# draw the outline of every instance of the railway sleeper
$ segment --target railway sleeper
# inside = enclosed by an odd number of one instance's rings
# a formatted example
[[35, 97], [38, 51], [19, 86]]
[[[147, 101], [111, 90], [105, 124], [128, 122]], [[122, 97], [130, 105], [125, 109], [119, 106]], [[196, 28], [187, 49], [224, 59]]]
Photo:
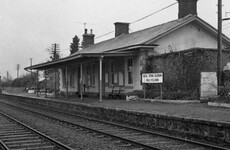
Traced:
[[[30, 148], [26, 148], [26, 150], [39, 150], [37, 149], [42, 150], [54, 150], [54, 146], [50, 145], [46, 145], [44, 146], [34, 147]], [[23, 150], [20, 148], [14, 148], [16, 149], [12, 149], [15, 150]]]
[[143, 142], [144, 144], [149, 145], [156, 145], [160, 144], [169, 145], [169, 142], [167, 141], [151, 141], [153, 142], [147, 141], [149, 142]]
[[4, 124], [0, 125], [1, 130], [6, 128], [17, 127], [19, 127], [17, 125], [13, 124]]
[[131, 150], [145, 150], [142, 148], [134, 148]]
[[0, 135], [2, 133], [13, 133], [25, 131], [25, 129], [21, 129], [17, 130], [13, 129], [15, 130], [12, 130], [0, 131]]
[[[101, 129], [103, 130], [98, 129], [99, 131], [107, 133], [112, 133], [119, 132], [124, 133], [128, 131], [125, 130], [120, 130], [106, 129]], [[94, 130], [96, 130], [95, 128]], [[130, 133], [130, 132], [129, 131], [129, 133]]]
[[18, 132], [8, 132], [0, 133], [0, 137], [8, 135], [6, 136], [15, 135], [29, 134], [31, 132], [27, 131], [22, 131]]
[[4, 128], [0, 129], [0, 132], [8, 131], [12, 131], [12, 128], [15, 130], [13, 131], [26, 130], [24, 128], [20, 127], [12, 127], [11, 129], [11, 127], [9, 128]]
[[133, 145], [131, 144], [120, 144], [120, 146], [125, 147], [129, 147]]
[[52, 145], [48, 143], [44, 143], [43, 141], [43, 143], [39, 142], [35, 143], [37, 142], [33, 143], [27, 143], [20, 145], [9, 145], [9, 148], [12, 149], [16, 149], [21, 148], [25, 149], [30, 148], [40, 147], [47, 146], [52, 146]]
[[133, 138], [135, 137], [123, 137], [133, 141], [138, 142], [143, 142], [156, 141], [156, 138], [152, 138], [144, 137], [145, 138], [137, 137]]
[[180, 145], [170, 145], [169, 147], [173, 149], [177, 149], [176, 150], [178, 149], [185, 150], [200, 150], [202, 149], [197, 146], [193, 145], [182, 144]]
[[8, 145], [11, 145], [16, 144], [14, 145], [18, 144], [31, 143], [38, 142], [42, 142], [42, 140], [40, 139], [35, 139], [31, 140], [25, 140], [17, 141], [13, 141], [3, 142]]
[[114, 143], [122, 143], [122, 141], [118, 140], [114, 141], [112, 142]]
[[22, 134], [16, 135], [5, 135], [0, 137], [1, 140], [5, 138], [9, 138], [20, 137], [32, 136], [36, 136], [34, 134], [30, 133], [26, 134]]
[[16, 137], [16, 138], [3, 139], [1, 140], [5, 142], [12, 141], [19, 141], [28, 140], [39, 139], [39, 137]]
[[137, 137], [143, 134], [139, 133], [113, 133], [117, 135], [117, 136], [128, 137]]
[[200, 147], [196, 148], [186, 148], [182, 150], [208, 150], [204, 148], [198, 148]]

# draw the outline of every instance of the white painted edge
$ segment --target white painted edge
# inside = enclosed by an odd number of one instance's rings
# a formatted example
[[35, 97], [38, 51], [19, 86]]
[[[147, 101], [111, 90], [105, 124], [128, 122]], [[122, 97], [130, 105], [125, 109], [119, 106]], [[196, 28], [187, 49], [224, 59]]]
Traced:
[[208, 102], [208, 106], [219, 107], [221, 107], [230, 108], [230, 104], [228, 103], [224, 103], [212, 102]]
[[167, 100], [153, 99], [147, 99], [141, 98], [137, 98], [135, 99], [131, 99], [126, 101], [139, 101], [154, 102], [169, 103], [177, 103], [181, 104], [188, 103], [200, 103], [200, 101], [198, 100]]

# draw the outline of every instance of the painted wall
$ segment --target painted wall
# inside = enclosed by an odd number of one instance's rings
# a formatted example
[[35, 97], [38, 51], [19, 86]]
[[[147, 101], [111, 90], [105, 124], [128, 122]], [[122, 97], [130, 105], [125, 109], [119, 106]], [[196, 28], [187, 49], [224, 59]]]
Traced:
[[[78, 67], [80, 66], [74, 65], [69, 67], [68, 68], [68, 91], [71, 92], [77, 92], [78, 90]], [[60, 75], [59, 85], [60, 91], [65, 92], [66, 92], [66, 86], [64, 84], [63, 80], [66, 80], [65, 75], [66, 74], [65, 69], [61, 68], [63, 69], [60, 69], [58, 70]], [[73, 77], [72, 83], [73, 81], [73, 86], [70, 85], [70, 76], [71, 72]], [[74, 68], [74, 74], [72, 71]]]
[[[84, 91], [86, 92], [90, 92], [94, 93], [99, 91], [99, 61], [95, 61], [97, 62], [94, 62], [83, 64], [83, 77]], [[88, 84], [89, 80], [88, 82], [87, 73], [87, 68], [89, 66], [91, 72], [94, 67], [95, 80], [95, 84], [91, 85]]]
[[[217, 48], [217, 39], [212, 35], [203, 29], [194, 24], [189, 24], [185, 26], [184, 26], [177, 30], [155, 41], [154, 43], [159, 44], [159, 46], [155, 48], [154, 53], [157, 54], [162, 54], [166, 53], [179, 51], [197, 47], [202, 48]], [[223, 44], [223, 48], [227, 46]]]
[[[142, 59], [141, 53], [140, 55], [133, 57], [118, 57], [107, 59], [103, 61], [103, 82], [104, 86], [103, 88], [105, 93], [110, 93], [112, 90], [113, 86], [118, 87], [124, 87], [124, 93], [130, 92], [134, 90], [140, 90], [142, 89], [141, 80], [141, 75], [140, 73], [142, 69], [142, 67], [140, 59]], [[92, 62], [84, 64], [83, 65], [83, 81], [84, 89], [83, 91], [87, 93], [99, 93], [99, 61], [95, 61], [97, 62]], [[78, 67], [80, 66], [74, 65], [70, 67], [68, 67], [68, 71], [69, 70], [75, 69], [74, 74], [74, 87], [70, 87], [70, 72], [68, 72], [68, 80], [69, 82], [68, 87], [68, 91], [71, 92], [78, 92], [78, 84], [79, 78]], [[127, 63], [129, 58], [133, 58], [133, 84], [128, 84], [128, 78]], [[89, 85], [88, 82], [88, 78], [87, 69], [88, 65], [91, 70], [94, 65], [95, 79], [95, 84], [93, 85]], [[59, 69], [60, 77], [60, 91], [62, 92], [66, 92], [66, 88], [64, 84], [63, 80], [67, 80], [65, 78], [65, 69]], [[111, 83], [111, 62], [113, 62], [114, 66], [114, 84]]]
[[140, 73], [142, 68], [140, 65], [140, 63], [141, 55], [139, 55], [131, 58], [133, 58], [133, 84], [128, 84], [128, 72], [126, 68], [127, 68], [127, 62], [128, 58], [125, 59], [125, 77], [126, 81], [125, 79], [126, 92], [130, 92], [134, 90], [140, 90], [142, 89], [141, 82], [141, 77]]

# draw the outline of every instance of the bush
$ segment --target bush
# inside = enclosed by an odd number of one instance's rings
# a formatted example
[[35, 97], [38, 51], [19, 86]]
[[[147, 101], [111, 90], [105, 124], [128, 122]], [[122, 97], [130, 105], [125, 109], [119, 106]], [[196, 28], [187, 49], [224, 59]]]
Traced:
[[[192, 100], [197, 99], [197, 96], [196, 92], [188, 91], [163, 91], [162, 96], [163, 99], [172, 100]], [[146, 92], [145, 97], [147, 98], [153, 99], [158, 98], [160, 98], [161, 94], [160, 96], [160, 91], [158, 90], [146, 90]], [[141, 98], [143, 98], [144, 96], [144, 91], [142, 90], [135, 90], [126, 94], [128, 95], [132, 95], [137, 96]]]
[[145, 97], [144, 96], [144, 91], [142, 90], [134, 90], [134, 91], [127, 93], [127, 95], [131, 95], [140, 97], [141, 98]]

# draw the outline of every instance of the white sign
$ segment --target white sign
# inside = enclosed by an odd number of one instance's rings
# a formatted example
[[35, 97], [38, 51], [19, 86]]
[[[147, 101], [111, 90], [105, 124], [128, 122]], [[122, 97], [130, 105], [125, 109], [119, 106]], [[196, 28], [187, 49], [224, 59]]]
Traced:
[[206, 98], [217, 96], [217, 89], [218, 85], [217, 84], [217, 76], [216, 72], [201, 72], [201, 80], [200, 87], [201, 85], [200, 90], [200, 98], [203, 99], [208, 99]]
[[163, 73], [143, 73], [142, 76], [142, 83], [163, 83]]

